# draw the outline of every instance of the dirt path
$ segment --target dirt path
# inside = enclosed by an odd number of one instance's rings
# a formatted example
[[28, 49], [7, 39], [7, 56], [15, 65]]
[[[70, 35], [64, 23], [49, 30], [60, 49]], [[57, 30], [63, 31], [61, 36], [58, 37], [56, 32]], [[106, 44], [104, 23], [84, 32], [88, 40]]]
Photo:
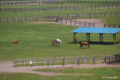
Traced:
[[0, 73], [4, 73], [2, 72], [7, 73], [33, 73], [42, 75], [47, 76], [62, 75], [91, 75], [89, 74], [76, 74], [72, 73], [74, 74], [68, 73], [66, 74], [62, 73], [48, 72], [38, 72], [33, 70], [36, 69], [43, 69], [47, 68], [58, 69], [73, 68], [90, 68], [105, 67], [120, 67], [120, 64], [94, 64], [96, 65], [90, 64], [80, 64], [79, 66], [77, 65], [64, 65], [66, 66], [61, 65], [57, 65], [49, 66], [50, 67], [46, 66], [35, 66], [31, 67], [31, 66], [22, 67], [18, 67], [16, 68], [11, 66], [14, 64], [10, 63], [0, 63]]
[[[81, 26], [84, 26], [84, 23], [82, 22], [86, 22], [87, 24], [87, 27], [90, 27], [88, 26], [89, 24], [88, 23], [95, 23], [95, 27], [104, 27], [104, 22], [103, 24], [102, 20], [96, 19], [75, 19], [75, 21], [81, 21]], [[38, 24], [46, 23], [50, 23], [57, 24], [66, 25], [77, 26], [79, 27], [80, 26], [79, 23], [75, 23], [77, 24], [75, 25], [74, 22], [70, 24], [70, 23], [69, 19], [66, 24], [66, 21], [62, 21], [62, 23], [60, 22], [31, 22], [34, 23], [40, 23]], [[93, 26], [93, 24], [91, 24], [89, 25]]]

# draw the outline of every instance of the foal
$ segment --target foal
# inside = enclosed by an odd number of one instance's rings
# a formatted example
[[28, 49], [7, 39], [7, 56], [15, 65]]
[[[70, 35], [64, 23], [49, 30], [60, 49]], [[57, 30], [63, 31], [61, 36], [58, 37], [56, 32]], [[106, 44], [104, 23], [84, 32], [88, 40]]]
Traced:
[[14, 41], [13, 43], [13, 47], [14, 46], [16, 42], [19, 46], [19, 41]]
[[55, 46], [56, 40], [55, 40], [53, 41], [52, 42], [52, 47], [54, 43]]
[[74, 38], [74, 43], [76, 40], [78, 45], [78, 39], [76, 38]]
[[81, 45], [84, 49], [83, 45], [86, 45], [86, 49], [88, 44], [89, 49], [90, 47], [90, 46], [88, 42], [87, 41], [85, 42], [81, 42], [80, 47], [81, 49]]

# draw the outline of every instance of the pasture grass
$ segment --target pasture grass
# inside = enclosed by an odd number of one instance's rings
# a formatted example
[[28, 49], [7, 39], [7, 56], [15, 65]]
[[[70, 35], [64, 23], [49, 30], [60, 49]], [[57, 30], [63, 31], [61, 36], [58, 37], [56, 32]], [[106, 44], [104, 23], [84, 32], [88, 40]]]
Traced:
[[42, 80], [64, 80], [62, 79], [67, 80], [89, 80], [87, 79], [92, 80], [100, 80], [104, 79], [106, 80], [110, 80], [110, 76], [111, 78], [112, 76], [111, 80], [112, 79], [114, 78], [112, 77], [116, 77], [115, 80], [119, 80], [120, 79], [119, 74], [120, 76], [120, 72], [119, 67], [115, 67], [111, 68], [112, 67], [108, 67], [104, 68], [82, 68], [84, 69], [76, 68], [66, 68], [62, 69], [56, 68], [58, 69], [38, 69], [34, 71], [43, 72], [50, 72], [59, 73], [63, 73], [63, 75], [53, 76], [45, 76], [37, 74], [27, 73], [0, 73], [0, 76], [1, 80], [39, 80], [37, 79]]
[[[78, 11], [78, 10], [73, 11], [73, 10], [68, 11], [64, 10], [62, 11], [58, 10], [60, 11], [53, 10], [52, 12], [50, 11], [43, 12], [45, 11], [37, 12], [39, 11], [32, 12], [34, 11], [26, 12], [22, 12], [24, 13], [20, 12], [16, 12], [18, 13], [13, 12], [9, 13], [10, 12], [3, 13], [5, 12], [1, 12], [0, 15], [1, 18], [14, 17], [34, 17], [38, 16], [36, 17], [45, 16], [51, 16], [55, 15], [64, 16], [76, 14], [85, 13], [96, 13], [100, 12], [98, 13], [103, 12], [109, 12], [114, 11], [112, 12], [120, 11], [120, 8], [116, 8], [118, 9], [110, 9], [102, 10], [104, 9], [98, 10], [99, 9], [95, 10], [87, 10], [87, 9], [83, 11], [83, 10]], [[82, 17], [83, 19], [83, 15], [81, 15]]]
[[[64, 25], [54, 24], [45, 24], [27, 23], [22, 23], [18, 22], [20, 23], [1, 23], [0, 26], [0, 59], [14, 59], [23, 58], [27, 58], [52, 57], [56, 57], [75, 56], [82, 56], [101, 55], [114, 55], [119, 53], [120, 52], [119, 45], [113, 45], [113, 36], [112, 38], [111, 34], [104, 34], [104, 43], [100, 44], [99, 43], [99, 35], [97, 34], [91, 34], [91, 40], [92, 44], [90, 44], [91, 49], [80, 49], [80, 44], [73, 43], [73, 34], [74, 33], [70, 32], [79, 27], [77, 27]], [[78, 38], [79, 42], [87, 40], [86, 39], [86, 34], [82, 33], [78, 34], [76, 34], [76, 38]], [[56, 46], [52, 46], [52, 40], [54, 40], [58, 38], [62, 40], [62, 47], [55, 45]], [[15, 44], [15, 46], [13, 46], [12, 42], [18, 40], [20, 45]], [[84, 47], [86, 48], [85, 45]]]

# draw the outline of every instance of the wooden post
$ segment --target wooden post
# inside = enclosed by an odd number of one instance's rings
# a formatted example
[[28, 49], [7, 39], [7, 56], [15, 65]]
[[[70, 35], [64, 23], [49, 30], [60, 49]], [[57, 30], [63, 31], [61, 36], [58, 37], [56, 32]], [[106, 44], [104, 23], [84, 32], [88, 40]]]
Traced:
[[32, 17], [30, 17], [30, 21], [32, 22]]
[[54, 56], [54, 65], [56, 65], [56, 58]]
[[120, 60], [120, 53], [118, 54], [119, 56], [119, 62]]
[[76, 64], [76, 57], [74, 57], [74, 64]]
[[24, 21], [24, 16], [23, 18], [23, 23]]
[[64, 57], [63, 59], [63, 68], [65, 64], [65, 62]]
[[64, 65], [66, 65], [66, 57], [64, 57]]
[[17, 61], [15, 61], [15, 68], [17, 68]]
[[34, 67], [35, 65], [35, 57], [33, 61], [34, 63]]
[[81, 26], [81, 21], [79, 21], [79, 26]]
[[49, 66], [49, 58], [48, 60], [48, 68]]
[[78, 59], [78, 67], [80, 62], [79, 59], [78, 57]]
[[25, 59], [23, 59], [23, 65], [25, 68]]
[[44, 67], [46, 65], [46, 61], [44, 57]]
[[104, 63], [106, 63], [106, 57], [104, 57]]
[[109, 57], [109, 64], [110, 62], [110, 55]]
[[13, 58], [13, 68], [15, 65], [15, 60]]
[[84, 56], [84, 64], [86, 64], [86, 56]]
[[9, 22], [8, 16], [7, 18], [7, 22]]

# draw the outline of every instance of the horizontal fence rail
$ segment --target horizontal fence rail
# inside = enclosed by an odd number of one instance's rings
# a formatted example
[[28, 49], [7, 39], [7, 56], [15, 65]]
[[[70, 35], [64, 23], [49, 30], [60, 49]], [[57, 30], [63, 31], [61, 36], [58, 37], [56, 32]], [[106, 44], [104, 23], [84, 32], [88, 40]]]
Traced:
[[9, 0], [11, 1], [7, 0], [1, 0], [0, 2], [0, 6], [17, 6], [30, 5], [45, 5], [58, 4], [72, 4], [85, 5], [94, 5], [92, 4], [97, 5], [109, 5], [116, 4], [120, 4], [120, 1], [119, 0], [115, 1], [96, 1], [98, 0], [94, 1], [90, 1], [76, 0]]
[[107, 63], [111, 63], [120, 62], [120, 53], [118, 54], [113, 56], [111, 55], [103, 56], [105, 55], [93, 56], [83, 56], [69, 57], [55, 57], [41, 58], [35, 58], [21, 59], [4, 59], [0, 60], [0, 62], [4, 63], [2, 62], [8, 62], [13, 63], [13, 67], [25, 66], [23, 67], [28, 66], [32, 66], [30, 67], [35, 66], [47, 66], [49, 67], [51, 65], [64, 65], [62, 66], [69, 65], [77, 65], [79, 66], [81, 64], [96, 64]]
[[[101, 12], [99, 13], [89, 13], [75, 14], [64, 16], [48, 16], [34, 17], [11, 17], [13, 18], [8, 17], [4, 18], [0, 18], [0, 23], [5, 22], [9, 23], [10, 22], [17, 22], [15, 23], [20, 22], [44, 22], [42, 21], [49, 22], [60, 22], [60, 23], [72, 25], [77, 26], [92, 27], [109, 27], [118, 28], [119, 27], [120, 29], [120, 25], [118, 24], [111, 24], [97, 23], [88, 22], [76, 20], [79, 19], [91, 18], [95, 17], [98, 18], [99, 16], [103, 16], [103, 17], [116, 15], [119, 16], [120, 12]], [[74, 18], [75, 20], [73, 20]]]
[[50, 12], [57, 11], [55, 12], [60, 11], [78, 11], [91, 10], [95, 10], [108, 9], [113, 9], [120, 8], [120, 5], [109, 5], [107, 6], [103, 5], [105, 6], [101, 5], [103, 6], [100, 5], [96, 6], [93, 5], [89, 6], [59, 6], [61, 7], [56, 6], [50, 7], [36, 8], [0, 8], [0, 12], [7, 13], [15, 13], [22, 12], [20, 13], [27, 12], [48, 12], [48, 11]]

